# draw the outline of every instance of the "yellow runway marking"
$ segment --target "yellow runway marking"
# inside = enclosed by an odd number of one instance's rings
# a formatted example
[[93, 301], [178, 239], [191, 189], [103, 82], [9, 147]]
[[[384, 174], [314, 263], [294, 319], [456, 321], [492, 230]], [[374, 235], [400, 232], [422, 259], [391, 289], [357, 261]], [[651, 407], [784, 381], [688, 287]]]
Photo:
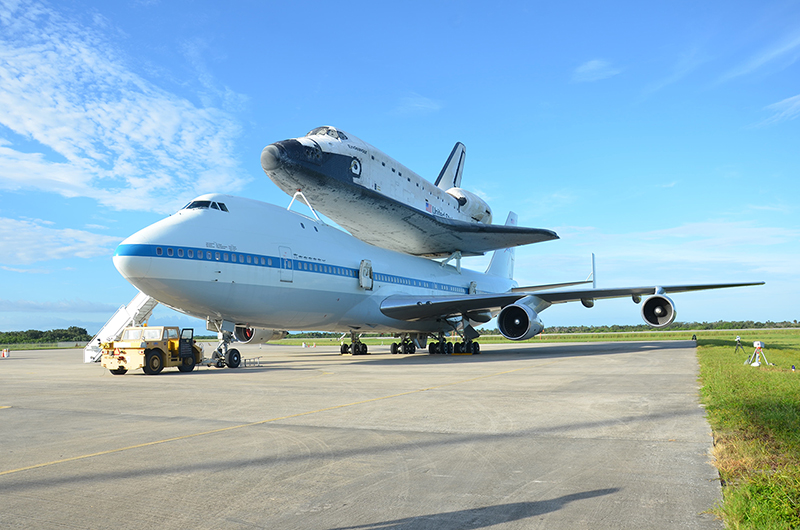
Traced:
[[[534, 366], [524, 367], [443, 384], [365, 400], [309, 411], [248, 423], [196, 433], [150, 442], [83, 455], [48, 462], [0, 472], [0, 476], [41, 468], [64, 463], [70, 462], [157, 445], [234, 430], [290, 419], [311, 415], [384, 400], [444, 388], [534, 368]], [[557, 359], [546, 363], [536, 364], [536, 368], [560, 361]]]
[[0, 409], [4, 409], [11, 408], [11, 406], [0, 406]]

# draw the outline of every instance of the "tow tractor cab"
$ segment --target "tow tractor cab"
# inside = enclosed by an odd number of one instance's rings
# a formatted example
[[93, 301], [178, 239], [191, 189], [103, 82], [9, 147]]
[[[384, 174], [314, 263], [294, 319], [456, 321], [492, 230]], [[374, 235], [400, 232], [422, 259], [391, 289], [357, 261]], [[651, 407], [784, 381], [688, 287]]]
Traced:
[[131, 370], [142, 368], [146, 374], [152, 375], [160, 373], [164, 367], [177, 367], [182, 372], [191, 372], [195, 365], [203, 361], [203, 352], [193, 339], [193, 329], [188, 328], [181, 331], [178, 327], [155, 326], [151, 327], [129, 327], [124, 329], [120, 340], [103, 343], [102, 365], [115, 375], [122, 375]]

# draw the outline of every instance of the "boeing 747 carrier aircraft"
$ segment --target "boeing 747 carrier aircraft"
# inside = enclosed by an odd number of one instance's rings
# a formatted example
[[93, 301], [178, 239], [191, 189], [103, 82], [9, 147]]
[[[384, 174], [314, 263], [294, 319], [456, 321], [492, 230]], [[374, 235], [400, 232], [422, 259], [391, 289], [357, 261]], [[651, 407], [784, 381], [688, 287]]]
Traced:
[[[606, 289], [554, 289], [550, 286], [519, 287], [513, 279], [514, 248], [495, 251], [487, 271], [481, 273], [370, 245], [340, 230], [287, 209], [249, 199], [211, 193], [197, 198], [177, 213], [137, 232], [118, 245], [113, 258], [116, 268], [137, 289], [179, 312], [206, 320], [210, 329], [220, 333], [219, 359], [224, 359], [231, 341], [260, 342], [285, 335], [282, 330], [314, 330], [351, 332], [352, 345], [344, 344], [341, 352], [366, 353], [368, 348], [357, 339], [360, 332], [394, 333], [402, 339], [392, 345], [392, 353], [410, 353], [427, 345], [430, 353], [479, 352], [475, 326], [497, 316], [500, 333], [509, 340], [526, 340], [542, 332], [541, 312], [554, 304], [579, 301], [590, 308], [596, 299], [628, 296], [641, 305], [641, 317], [652, 327], [663, 327], [675, 320], [675, 307], [668, 293], [750, 285], [754, 283], [661, 286]], [[445, 342], [445, 333], [456, 331], [462, 339], [454, 344]], [[508, 224], [513, 226], [515, 215], [509, 214]]]
[[460, 187], [465, 158], [465, 146], [457, 142], [435, 183], [431, 183], [376, 148], [349, 134], [330, 126], [324, 126], [313, 130], [303, 137], [276, 142], [265, 147], [261, 156], [262, 168], [272, 181], [290, 196], [301, 190], [314, 207], [361, 240], [384, 248], [418, 256], [435, 257], [480, 255], [493, 250], [557, 239], [557, 235], [550, 230], [504, 225], [492, 225], [492, 209], [477, 195]]

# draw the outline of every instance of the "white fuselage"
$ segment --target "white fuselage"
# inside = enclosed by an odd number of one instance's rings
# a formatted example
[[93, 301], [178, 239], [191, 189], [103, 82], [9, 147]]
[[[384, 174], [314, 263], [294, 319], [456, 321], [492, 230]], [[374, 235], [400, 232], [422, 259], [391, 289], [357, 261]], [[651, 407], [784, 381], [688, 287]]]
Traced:
[[[422, 296], [468, 294], [472, 282], [477, 292], [505, 292], [517, 284], [511, 280], [464, 269], [459, 273], [454, 267], [372, 246], [343, 232], [291, 211], [251, 199], [213, 194], [198, 198], [194, 203], [213, 203], [214, 207], [184, 209], [136, 233], [119, 245], [114, 257], [114, 264], [123, 276], [136, 287], [165, 305], [201, 319], [222, 320], [239, 325], [282, 330], [376, 331], [397, 332], [411, 331], [431, 333], [453, 329], [448, 323], [434, 321], [412, 322], [390, 318], [380, 312], [380, 302], [387, 297], [398, 294]], [[372, 265], [372, 289], [365, 288], [359, 274], [364, 259]], [[217, 204], [224, 204], [224, 209], [217, 209]]]

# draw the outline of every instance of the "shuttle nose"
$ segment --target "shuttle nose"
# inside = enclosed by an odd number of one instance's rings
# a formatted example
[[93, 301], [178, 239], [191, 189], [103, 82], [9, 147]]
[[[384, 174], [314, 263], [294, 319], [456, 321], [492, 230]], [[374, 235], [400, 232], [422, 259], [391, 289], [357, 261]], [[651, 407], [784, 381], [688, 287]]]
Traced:
[[261, 159], [261, 164], [264, 171], [270, 171], [278, 169], [282, 163], [281, 153], [278, 147], [274, 144], [270, 144], [262, 150]]

